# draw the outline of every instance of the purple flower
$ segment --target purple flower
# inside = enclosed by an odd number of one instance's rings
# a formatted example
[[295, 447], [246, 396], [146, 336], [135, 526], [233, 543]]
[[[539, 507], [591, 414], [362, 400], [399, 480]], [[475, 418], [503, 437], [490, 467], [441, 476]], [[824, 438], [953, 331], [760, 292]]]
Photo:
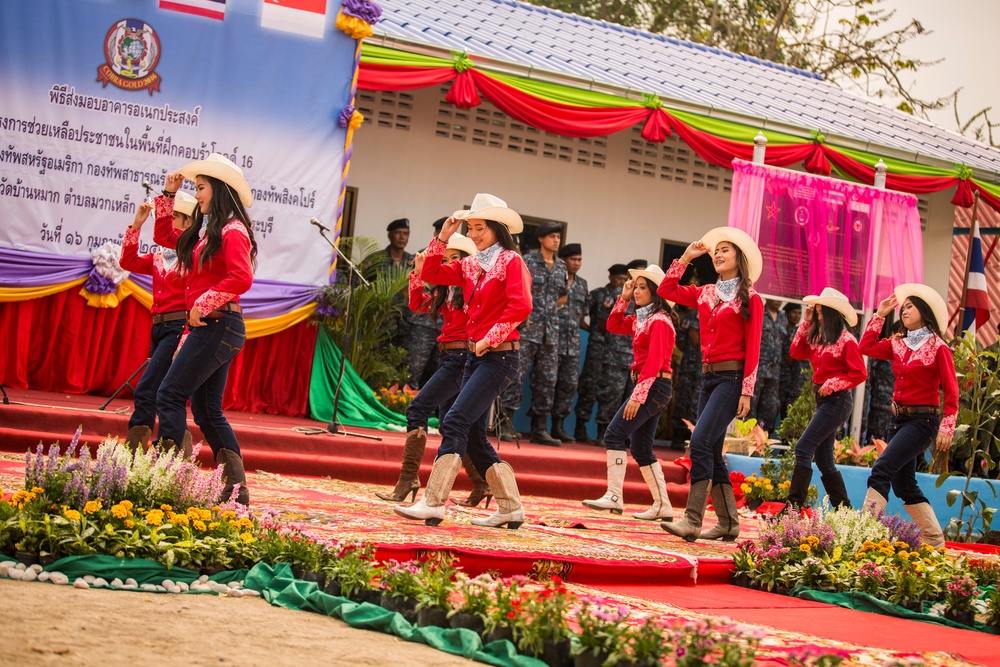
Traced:
[[343, 13], [363, 20], [370, 25], [376, 24], [380, 19], [382, 11], [381, 7], [374, 2], [367, 0], [344, 0], [342, 7]]
[[95, 266], [91, 271], [84, 285], [84, 289], [94, 294], [101, 295], [105, 295], [113, 293], [117, 290], [117, 285], [113, 279], [101, 275]]
[[338, 123], [340, 127], [345, 128], [347, 127], [356, 109], [354, 105], [347, 105], [341, 112], [338, 119]]

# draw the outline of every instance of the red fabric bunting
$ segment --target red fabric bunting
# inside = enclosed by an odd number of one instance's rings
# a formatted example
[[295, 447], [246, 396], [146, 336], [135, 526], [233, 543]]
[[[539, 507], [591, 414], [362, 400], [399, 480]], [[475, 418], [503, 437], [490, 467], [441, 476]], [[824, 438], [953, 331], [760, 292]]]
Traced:
[[[152, 322], [150, 313], [135, 298], [124, 299], [117, 308], [90, 308], [75, 288], [44, 298], [0, 304], [0, 357], [0, 382], [11, 387], [80, 394], [111, 395], [142, 363], [148, 355]], [[231, 366], [224, 402], [224, 408], [301, 417], [306, 414], [310, 373], [317, 328], [306, 321], [273, 335], [249, 340]]]
[[371, 64], [365, 64], [359, 69], [358, 82], [358, 88], [377, 91], [397, 91], [424, 88], [444, 83], [455, 78], [456, 72], [453, 67], [432, 68], [411, 66], [394, 66]]
[[476, 89], [475, 81], [469, 69], [458, 74], [455, 79], [446, 96], [446, 102], [454, 105], [459, 108], [466, 109], [475, 107], [481, 104], [481, 99]]
[[652, 143], [660, 143], [665, 142], [672, 133], [670, 129], [670, 120], [668, 116], [660, 107], [652, 110], [647, 118], [642, 130], [641, 134], [644, 139]]

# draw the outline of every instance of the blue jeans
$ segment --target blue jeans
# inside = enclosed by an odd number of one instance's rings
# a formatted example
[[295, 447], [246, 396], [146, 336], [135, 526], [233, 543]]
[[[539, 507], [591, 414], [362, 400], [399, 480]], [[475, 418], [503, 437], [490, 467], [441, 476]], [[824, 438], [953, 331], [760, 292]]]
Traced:
[[642, 467], [651, 465], [657, 461], [652, 449], [652, 445], [658, 423], [658, 417], [668, 406], [672, 392], [672, 384], [670, 378], [657, 378], [649, 389], [645, 403], [640, 405], [635, 416], [630, 421], [623, 417], [628, 400], [621, 406], [611, 422], [605, 434], [605, 443], [608, 450], [624, 451], [626, 447], [626, 440], [630, 439], [629, 449], [638, 465]]
[[186, 420], [186, 404], [189, 397], [195, 423], [200, 427], [215, 455], [222, 448], [230, 449], [239, 454], [240, 448], [232, 429], [222, 412], [222, 402], [230, 363], [242, 348], [246, 340], [245, 325], [241, 313], [225, 312], [218, 319], [203, 319], [206, 325], [192, 329], [169, 369], [157, 393], [157, 405], [160, 422], [159, 437], [179, 444], [183, 437]]
[[817, 408], [815, 414], [795, 445], [794, 452], [797, 466], [810, 468], [814, 459], [822, 475], [837, 473], [835, 462], [834, 444], [836, 432], [849, 416], [853, 408], [853, 390], [842, 390], [823, 397], [816, 393]]
[[709, 480], [716, 485], [731, 485], [728, 472], [722, 452], [728, 425], [736, 415], [742, 390], [742, 373], [738, 371], [707, 372], [703, 377], [702, 388], [699, 396], [697, 421], [690, 440], [690, 455], [692, 460], [691, 483]]
[[440, 415], [443, 420], [453, 400], [460, 393], [467, 360], [469, 353], [467, 349], [451, 349], [439, 352], [439, 366], [433, 375], [422, 387], [406, 410], [407, 430], [412, 431], [422, 427], [426, 430], [430, 416], [436, 409], [440, 409]]
[[436, 458], [446, 454], [456, 453], [463, 457], [467, 453], [476, 469], [484, 477], [490, 467], [501, 460], [487, 437], [489, 412], [494, 400], [518, 378], [519, 355], [517, 351], [489, 352], [478, 358], [475, 354], [469, 354], [465, 369], [461, 391], [454, 403], [443, 419], [440, 428], [442, 439]]
[[940, 418], [931, 414], [899, 415], [892, 418], [888, 434], [888, 443], [886, 448], [876, 460], [866, 485], [881, 494], [885, 498], [889, 498], [890, 487], [907, 506], [927, 502], [916, 481], [917, 460], [934, 441], [940, 425]]
[[173, 356], [184, 328], [184, 319], [154, 324], [151, 331], [151, 342], [147, 365], [141, 375], [134, 392], [134, 409], [128, 424], [130, 429], [137, 426], [146, 426], [152, 430], [155, 424], [157, 412], [156, 396], [160, 385], [169, 370]]

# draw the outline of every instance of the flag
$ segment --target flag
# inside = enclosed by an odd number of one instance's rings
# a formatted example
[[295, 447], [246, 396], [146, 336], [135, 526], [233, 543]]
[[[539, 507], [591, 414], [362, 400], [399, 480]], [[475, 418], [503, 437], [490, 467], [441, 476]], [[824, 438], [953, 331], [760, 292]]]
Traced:
[[327, 0], [264, 0], [260, 24], [264, 27], [287, 31], [309, 36], [322, 38], [325, 33]]
[[972, 224], [972, 231], [970, 238], [969, 264], [967, 269], [963, 324], [963, 330], [969, 330], [975, 333], [976, 329], [986, 324], [990, 318], [990, 307], [986, 281], [981, 239], [978, 222], [974, 217]]
[[162, 9], [187, 13], [214, 19], [223, 20], [226, 7], [226, 0], [159, 0], [159, 8]]

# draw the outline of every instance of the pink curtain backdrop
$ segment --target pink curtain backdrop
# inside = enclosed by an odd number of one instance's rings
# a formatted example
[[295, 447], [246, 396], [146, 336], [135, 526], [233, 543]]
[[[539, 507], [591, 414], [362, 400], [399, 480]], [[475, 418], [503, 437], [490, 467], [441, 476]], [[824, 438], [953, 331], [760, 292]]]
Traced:
[[920, 222], [916, 196], [819, 176], [733, 160], [734, 173], [728, 225], [744, 230], [758, 241], [764, 260], [763, 272], [755, 287], [760, 293], [787, 298], [800, 298], [808, 294], [817, 294], [825, 287], [832, 287], [844, 293], [857, 308], [875, 308], [897, 283], [923, 281], [923, 265]]

